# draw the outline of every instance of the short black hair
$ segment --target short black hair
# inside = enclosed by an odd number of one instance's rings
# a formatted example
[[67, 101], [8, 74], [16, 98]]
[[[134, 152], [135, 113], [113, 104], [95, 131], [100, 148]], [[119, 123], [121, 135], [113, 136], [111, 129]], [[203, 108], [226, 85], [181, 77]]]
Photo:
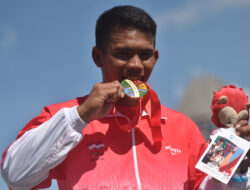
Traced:
[[127, 5], [125, 6], [117, 6], [110, 9], [101, 14], [96, 23], [95, 38], [96, 36], [96, 47], [102, 50], [104, 50], [106, 47], [108, 40], [110, 40], [111, 35], [117, 27], [123, 29], [134, 29], [138, 30], [142, 32], [150, 38], [154, 44], [155, 46], [155, 42], [156, 30], [157, 26], [155, 22], [150, 15], [143, 10], [143, 9], [132, 6]]

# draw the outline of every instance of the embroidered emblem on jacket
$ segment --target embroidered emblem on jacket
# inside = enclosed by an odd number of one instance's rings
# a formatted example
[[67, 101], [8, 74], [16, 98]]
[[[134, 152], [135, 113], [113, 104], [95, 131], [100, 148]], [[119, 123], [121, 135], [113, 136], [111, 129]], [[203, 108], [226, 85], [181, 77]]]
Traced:
[[181, 150], [177, 148], [172, 148], [170, 144], [169, 146], [165, 146], [165, 149], [170, 151], [171, 152], [171, 156], [172, 155], [180, 154], [181, 152]]
[[95, 161], [99, 159], [99, 157], [103, 155], [104, 153], [105, 147], [103, 143], [98, 143], [94, 144], [91, 144], [88, 146], [90, 158], [91, 161]]

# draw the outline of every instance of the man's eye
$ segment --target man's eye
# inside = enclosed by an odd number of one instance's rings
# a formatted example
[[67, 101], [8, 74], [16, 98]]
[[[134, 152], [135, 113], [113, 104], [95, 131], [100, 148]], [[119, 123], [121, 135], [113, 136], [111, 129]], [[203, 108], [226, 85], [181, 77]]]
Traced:
[[132, 57], [132, 53], [125, 51], [120, 51], [122, 52], [117, 52], [113, 55], [117, 58], [123, 60], [127, 60], [131, 58]]
[[147, 60], [154, 55], [152, 54], [154, 53], [148, 52], [146, 53], [141, 53], [140, 56], [141, 60]]

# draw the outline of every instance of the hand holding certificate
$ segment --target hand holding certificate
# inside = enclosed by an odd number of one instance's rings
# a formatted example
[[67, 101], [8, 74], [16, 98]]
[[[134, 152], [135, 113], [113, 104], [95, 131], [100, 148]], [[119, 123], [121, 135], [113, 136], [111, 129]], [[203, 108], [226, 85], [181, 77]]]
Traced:
[[236, 135], [232, 130], [224, 129], [219, 129], [217, 133], [214, 135], [212, 140], [208, 147], [200, 159], [196, 166], [196, 168], [206, 173], [216, 179], [226, 184], [227, 184], [244, 158], [250, 147], [250, 143], [244, 139]]
[[[247, 170], [248, 165], [245, 166], [245, 162], [236, 173], [241, 175], [240, 177], [236, 177], [237, 175], [234, 176], [233, 175], [241, 162], [244, 159], [248, 159], [245, 155], [247, 154], [250, 144], [248, 141], [250, 136], [248, 132], [250, 127], [248, 125], [250, 102], [248, 102], [248, 97], [244, 92], [242, 88], [238, 88], [233, 85], [229, 85], [221, 88], [218, 92], [214, 92], [214, 94], [211, 106], [212, 112], [213, 114], [211, 119], [217, 128], [215, 135], [214, 133], [211, 137], [212, 141], [200, 160], [196, 166], [199, 169], [210, 175], [216, 179], [222, 182], [227, 184], [229, 180], [233, 177], [233, 182], [240, 183], [248, 179], [244, 174]], [[248, 140], [243, 139], [245, 138]]]

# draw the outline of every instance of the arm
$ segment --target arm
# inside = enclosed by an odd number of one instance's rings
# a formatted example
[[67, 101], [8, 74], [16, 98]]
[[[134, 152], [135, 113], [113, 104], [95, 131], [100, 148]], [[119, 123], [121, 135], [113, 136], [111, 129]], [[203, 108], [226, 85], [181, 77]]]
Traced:
[[64, 160], [68, 152], [76, 146], [80, 142], [83, 137], [81, 131], [87, 124], [82, 121], [78, 115], [76, 107], [71, 108], [64, 108], [58, 111], [53, 117], [42, 124], [38, 127], [32, 129], [26, 132], [10, 146], [6, 153], [2, 167], [2, 175], [8, 186], [14, 189], [29, 189], [40, 183], [49, 176], [49, 171]]
[[83, 136], [81, 130], [88, 124], [82, 121], [89, 122], [103, 117], [110, 112], [116, 102], [120, 99], [124, 97], [123, 88], [118, 81], [115, 81], [110, 83], [106, 83], [96, 84], [88, 97], [79, 107], [69, 108], [64, 108], [60, 110], [51, 118], [48, 113], [44, 112], [39, 116], [34, 119], [21, 131], [20, 136], [6, 151], [3, 156], [2, 163], [2, 175], [9, 187], [20, 190], [23, 189], [27, 190], [39, 184], [43, 187], [49, 187], [51, 178], [50, 174], [53, 168], [60, 164], [66, 157], [69, 151], [71, 150], [82, 140]]

